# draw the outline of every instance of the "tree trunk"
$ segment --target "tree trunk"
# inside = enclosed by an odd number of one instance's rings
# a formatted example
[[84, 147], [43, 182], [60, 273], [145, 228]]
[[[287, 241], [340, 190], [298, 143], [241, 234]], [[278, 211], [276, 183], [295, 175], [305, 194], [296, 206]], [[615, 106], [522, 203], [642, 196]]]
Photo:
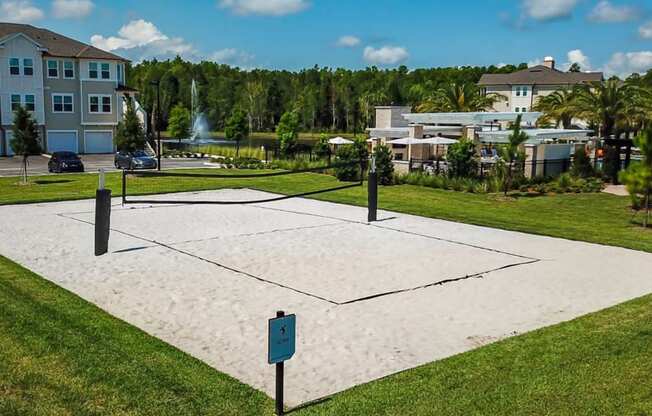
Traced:
[[23, 155], [23, 184], [27, 184], [27, 171], [28, 159], [28, 155], [24, 154], [26, 155]]
[[646, 193], [645, 203], [646, 209], [646, 213], [643, 224], [644, 228], [647, 228], [649, 223], [650, 217], [650, 190], [648, 189]]

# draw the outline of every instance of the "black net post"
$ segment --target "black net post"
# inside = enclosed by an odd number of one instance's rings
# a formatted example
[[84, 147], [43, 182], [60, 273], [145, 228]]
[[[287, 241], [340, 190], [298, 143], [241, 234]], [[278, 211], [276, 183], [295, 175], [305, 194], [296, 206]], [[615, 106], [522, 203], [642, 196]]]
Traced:
[[108, 248], [110, 229], [111, 197], [111, 190], [107, 189], [104, 189], [104, 173], [101, 169], [99, 180], [100, 184], [96, 192], [95, 227], [95, 256], [100, 256], [108, 252]]
[[375, 157], [372, 157], [368, 180], [368, 222], [372, 222], [377, 221], [378, 188], [378, 176], [375, 161]]
[[122, 205], [125, 205], [127, 201], [126, 200], [126, 178], [127, 180], [126, 170], [123, 169], [122, 172], [121, 190], [122, 194]]

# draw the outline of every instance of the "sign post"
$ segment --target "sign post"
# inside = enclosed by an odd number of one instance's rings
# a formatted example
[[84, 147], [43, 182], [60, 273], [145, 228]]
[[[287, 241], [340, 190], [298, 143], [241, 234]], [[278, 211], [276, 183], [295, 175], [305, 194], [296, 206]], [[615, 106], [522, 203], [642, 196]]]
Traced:
[[268, 364], [276, 364], [276, 392], [275, 396], [276, 406], [276, 414], [280, 416], [284, 414], [284, 402], [283, 398], [284, 388], [284, 361], [291, 359], [295, 352], [296, 336], [296, 315], [292, 314], [286, 316], [284, 311], [278, 311], [276, 317], [268, 321]]

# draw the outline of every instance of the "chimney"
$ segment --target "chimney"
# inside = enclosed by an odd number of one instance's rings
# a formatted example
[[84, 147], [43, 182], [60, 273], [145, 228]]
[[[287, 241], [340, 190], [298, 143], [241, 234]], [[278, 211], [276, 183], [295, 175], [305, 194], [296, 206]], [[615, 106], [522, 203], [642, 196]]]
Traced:
[[555, 69], [555, 62], [554, 58], [550, 56], [546, 56], [544, 59], [543, 65], [551, 69]]

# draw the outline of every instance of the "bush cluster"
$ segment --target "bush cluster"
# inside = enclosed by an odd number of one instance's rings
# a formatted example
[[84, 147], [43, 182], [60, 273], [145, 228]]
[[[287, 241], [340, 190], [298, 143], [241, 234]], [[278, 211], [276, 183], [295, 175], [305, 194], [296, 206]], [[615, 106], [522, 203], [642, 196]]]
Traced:
[[[430, 175], [422, 173], [411, 173], [394, 176], [394, 184], [406, 184], [462, 192], [487, 194], [503, 191], [503, 182], [497, 177], [492, 177], [481, 179], [458, 177], [452, 177], [440, 175]], [[511, 191], [530, 195], [556, 193], [587, 193], [600, 192], [604, 186], [602, 180], [595, 178], [576, 178], [566, 173], [555, 179], [547, 178], [536, 178], [530, 179], [522, 177], [514, 179]]]

